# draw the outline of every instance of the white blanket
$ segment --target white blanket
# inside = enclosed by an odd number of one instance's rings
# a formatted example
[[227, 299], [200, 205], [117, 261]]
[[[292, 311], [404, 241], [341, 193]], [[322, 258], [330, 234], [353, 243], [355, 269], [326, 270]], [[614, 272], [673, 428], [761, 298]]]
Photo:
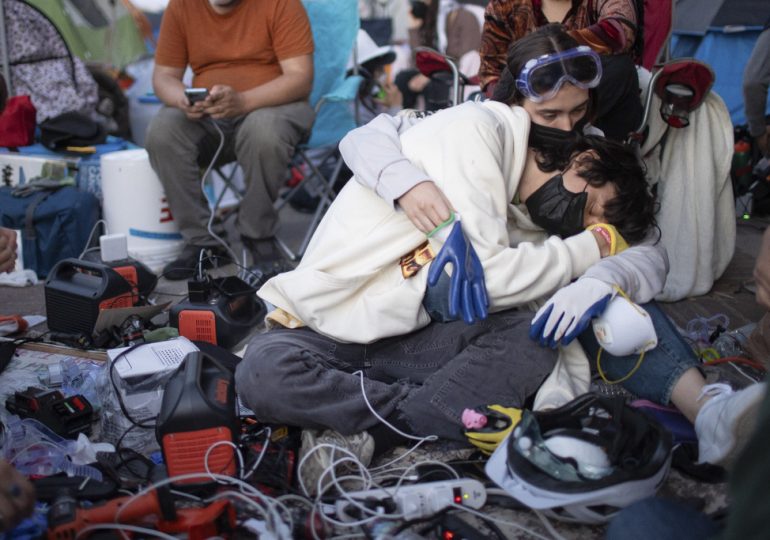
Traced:
[[690, 126], [680, 129], [670, 128], [661, 154], [659, 143], [667, 127], [659, 114], [660, 102], [658, 96], [653, 97], [650, 121], [650, 132], [641, 150], [652, 183], [657, 183], [660, 208], [657, 218], [662, 234], [662, 242], [668, 252], [670, 268], [664, 289], [655, 299], [662, 301], [674, 301], [707, 293], [726, 268], [733, 256], [736, 233], [735, 205], [730, 177], [731, 160], [733, 152], [733, 127], [725, 104], [717, 94], [711, 92], [698, 109], [690, 114]]

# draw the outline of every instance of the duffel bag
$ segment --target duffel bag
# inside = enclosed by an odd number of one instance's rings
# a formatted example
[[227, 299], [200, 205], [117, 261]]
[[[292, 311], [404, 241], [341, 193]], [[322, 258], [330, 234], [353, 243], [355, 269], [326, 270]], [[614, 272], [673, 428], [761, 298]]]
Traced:
[[57, 189], [34, 191], [24, 196], [14, 196], [10, 187], [0, 187], [0, 226], [21, 230], [23, 267], [34, 270], [40, 278], [45, 278], [51, 269], [59, 260], [72, 257], [78, 257], [84, 249], [92, 230], [100, 217], [100, 205], [98, 199], [91, 193], [80, 190], [74, 187], [62, 187]]

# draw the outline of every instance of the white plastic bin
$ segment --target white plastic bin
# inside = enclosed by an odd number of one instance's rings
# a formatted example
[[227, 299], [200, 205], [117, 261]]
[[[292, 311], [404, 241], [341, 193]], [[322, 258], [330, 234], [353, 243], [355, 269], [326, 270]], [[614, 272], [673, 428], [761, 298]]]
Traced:
[[166, 263], [175, 259], [183, 247], [183, 241], [177, 225], [173, 218], [161, 183], [150, 165], [147, 152], [143, 148], [104, 154], [101, 159], [103, 202], [103, 214], [110, 234], [125, 233], [128, 239], [128, 251], [130, 256], [144, 263], [157, 273]]

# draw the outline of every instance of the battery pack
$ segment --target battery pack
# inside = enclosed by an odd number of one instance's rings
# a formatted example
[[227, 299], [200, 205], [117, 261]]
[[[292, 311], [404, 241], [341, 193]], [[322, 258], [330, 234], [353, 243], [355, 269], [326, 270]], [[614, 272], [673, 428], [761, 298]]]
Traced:
[[211, 356], [199, 351], [188, 353], [183, 362], [165, 386], [161, 407], [157, 422], [156, 433], [170, 477], [187, 474], [201, 473], [202, 477], [179, 481], [178, 484], [193, 485], [206, 485], [211, 483], [202, 476], [209, 472], [233, 476], [239, 472], [233, 446], [237, 442], [240, 431], [240, 421], [237, 414], [233, 372], [224, 366]]

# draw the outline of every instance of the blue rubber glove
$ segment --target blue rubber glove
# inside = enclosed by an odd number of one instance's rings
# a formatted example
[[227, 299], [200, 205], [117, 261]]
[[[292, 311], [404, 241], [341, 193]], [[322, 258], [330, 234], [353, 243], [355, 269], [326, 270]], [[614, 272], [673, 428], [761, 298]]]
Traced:
[[605, 282], [592, 278], [582, 278], [558, 290], [535, 315], [531, 323], [529, 337], [543, 346], [554, 348], [558, 345], [568, 345], [590, 325], [592, 319], [602, 314], [614, 293], [613, 287]]
[[428, 286], [432, 287], [437, 284], [444, 268], [448, 264], [452, 264], [453, 270], [450, 281], [449, 300], [449, 312], [452, 317], [457, 317], [459, 312], [466, 324], [472, 324], [477, 320], [482, 320], [486, 318], [488, 313], [488, 301], [482, 265], [474, 249], [463, 233], [459, 219], [454, 224], [444, 244], [431, 265], [428, 277]]

